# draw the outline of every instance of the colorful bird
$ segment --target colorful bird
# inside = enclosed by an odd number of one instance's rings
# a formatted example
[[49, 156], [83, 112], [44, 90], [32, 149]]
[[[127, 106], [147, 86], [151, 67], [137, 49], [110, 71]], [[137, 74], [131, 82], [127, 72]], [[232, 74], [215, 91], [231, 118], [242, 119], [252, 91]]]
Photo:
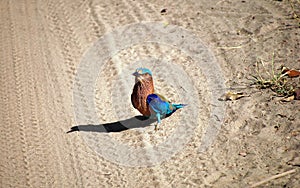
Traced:
[[167, 117], [174, 113], [177, 110], [187, 105], [185, 104], [173, 104], [168, 101], [166, 101], [164, 97], [160, 95], [156, 94], [151, 94], [147, 96], [147, 103], [149, 106], [149, 107], [151, 114], [151, 118], [157, 117], [157, 123], [155, 126], [155, 130], [158, 130], [158, 126], [161, 122], [161, 118]]
[[147, 100], [147, 96], [153, 93], [154, 93], [154, 86], [153, 81], [152, 74], [150, 70], [146, 68], [138, 68], [133, 74], [135, 77], [135, 83], [132, 94], [131, 95], [131, 100], [133, 107], [137, 109], [142, 115], [149, 117], [151, 114], [149, 107], [146, 100]]

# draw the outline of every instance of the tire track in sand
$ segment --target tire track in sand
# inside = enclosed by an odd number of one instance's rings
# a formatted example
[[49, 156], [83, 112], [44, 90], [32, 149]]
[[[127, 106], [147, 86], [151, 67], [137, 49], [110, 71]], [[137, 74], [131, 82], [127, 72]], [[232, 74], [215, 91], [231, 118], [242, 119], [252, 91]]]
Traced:
[[[37, 11], [37, 6], [31, 6], [37, 4], [27, 1], [25, 7], [26, 19], [24, 22], [26, 27], [26, 31], [23, 37], [27, 62], [30, 62], [26, 65], [27, 97], [27, 101], [26, 109], [28, 112], [27, 116], [29, 121], [28, 123], [30, 126], [28, 130], [27, 141], [29, 146], [28, 151], [28, 159], [30, 171], [35, 173], [30, 174], [29, 179], [29, 184], [34, 187], [37, 187], [41, 184], [45, 185], [50, 184], [63, 185], [63, 170], [59, 162], [61, 159], [61, 155], [58, 148], [59, 144], [53, 144], [56, 139], [56, 133], [49, 131], [49, 128], [52, 129], [51, 121], [46, 121], [52, 118], [46, 117], [44, 112], [47, 108], [51, 111], [51, 105], [43, 105], [47, 93], [39, 92], [41, 88], [48, 85], [44, 77], [46, 76], [43, 64], [45, 61], [42, 60], [43, 55], [40, 50], [43, 46], [41, 42], [44, 38], [41, 34], [43, 33], [36, 19], [38, 18]], [[53, 169], [55, 169], [55, 173], [53, 173]], [[32, 35], [36, 37], [29, 37]]]
[[[168, 184], [162, 170], [161, 171], [161, 167], [157, 166], [158, 167], [149, 167], [154, 181], [153, 183], [160, 186], [164, 186], [168, 185]], [[134, 13], [129, 12], [129, 15], [125, 16], [128, 17], [133, 18], [135, 22], [142, 20], [140, 19], [145, 20], [143, 17], [145, 16], [138, 11], [136, 12], [137, 9], [130, 3], [126, 1], [122, 1], [122, 4], [119, 4], [119, 7], [123, 5], [127, 10], [133, 8], [134, 12]], [[94, 19], [98, 20], [97, 23], [103, 25], [108, 30], [112, 30], [114, 25], [115, 24], [111, 22], [115, 20], [107, 19], [105, 18], [107, 14], [103, 14], [100, 10], [99, 12], [99, 16], [95, 15], [94, 14]], [[130, 169], [130, 168], [121, 167], [119, 168], [124, 168], [123, 170], [125, 173], [125, 175], [128, 174], [137, 173], [136, 175], [138, 176], [142, 174], [148, 174], [149, 173], [148, 169], [138, 170], [138, 171]], [[151, 142], [148, 133], [139, 133], [143, 135], [143, 137], [142, 141], [144, 142], [144, 146], [151, 146]], [[122, 60], [116, 56], [114, 56], [113, 65], [120, 73], [121, 71], [122, 70], [118, 70], [120, 66], [120, 63], [122, 63]], [[110, 48], [114, 48], [115, 45], [113, 39], [110, 41]], [[149, 152], [151, 153], [147, 153], [148, 157], [154, 158], [153, 153]], [[129, 176], [128, 179], [130, 180], [135, 176]], [[91, 11], [95, 13], [97, 11]], [[127, 88], [124, 85], [123, 88]], [[93, 9], [94, 5], [93, 7], [89, 8]], [[145, 172], [141, 173], [141, 171]], [[159, 47], [158, 50], [160, 50]]]
[[[15, 118], [11, 115], [15, 108], [9, 103], [14, 100], [14, 93], [13, 89], [14, 85], [14, 76], [9, 73], [13, 72], [12, 56], [11, 27], [11, 23], [7, 24], [4, 20], [9, 20], [11, 15], [10, 14], [10, 10], [6, 7], [8, 7], [10, 2], [6, 1], [2, 3], [0, 14], [1, 18], [0, 23], [1, 30], [0, 31], [1, 35], [0, 42], [0, 68], [1, 72], [0, 77], [0, 83], [1, 109], [1, 113], [0, 117], [1, 121], [0, 132], [1, 130], [0, 141], [2, 144], [0, 148], [1, 155], [0, 170], [1, 186], [5, 187], [16, 186], [18, 183], [17, 177], [21, 172], [17, 173], [14, 169], [16, 166], [17, 151], [21, 149], [15, 144], [16, 142], [14, 136], [16, 135], [15, 130], [11, 127], [16, 127], [17, 123], [13, 123]], [[20, 180], [19, 185], [25, 182]]]
[[[70, 144], [74, 145], [75, 150], [73, 150], [71, 158], [74, 163], [72, 162], [75, 167], [74, 170], [78, 177], [76, 177], [77, 185], [89, 185], [90, 181], [96, 184], [101, 185], [104, 180], [109, 180], [111, 176], [92, 176], [89, 174], [101, 174], [102, 171], [106, 171], [105, 174], [107, 174], [108, 169], [112, 169], [113, 165], [108, 165], [106, 161], [99, 160], [98, 156], [92, 152], [88, 150], [89, 148], [84, 147], [81, 143], [75, 142]], [[66, 8], [68, 6], [64, 6], [64, 2], [60, 2], [60, 5], [55, 4], [49, 11], [50, 18], [50, 25], [54, 25], [49, 28], [55, 28], [58, 24], [59, 30], [57, 27], [58, 35], [58, 44], [61, 44], [63, 50], [67, 51], [64, 53], [69, 53], [69, 57], [72, 57], [73, 63], [78, 62], [80, 58], [72, 56], [74, 53], [73, 46], [77, 47], [69, 41], [74, 40], [73, 30], [75, 24], [71, 19], [69, 23], [64, 22], [65, 18], [70, 14], [70, 10]], [[65, 45], [68, 45], [68, 50], [64, 49]], [[61, 92], [67, 89], [65, 88], [60, 88]], [[116, 174], [119, 172], [116, 170], [112, 173]], [[71, 93], [71, 88], [66, 91]], [[97, 169], [100, 165], [102, 169]], [[69, 40], [69, 38], [73, 38], [73, 39]], [[52, 69], [56, 69], [53, 66]], [[54, 72], [60, 72], [55, 70]], [[58, 82], [62, 82], [58, 80]], [[51, 69], [51, 67], [48, 68]], [[67, 135], [69, 137], [71, 136]]]
[[[54, 183], [55, 175], [59, 176], [59, 174], [53, 172], [51, 167], [55, 166], [56, 158], [50, 147], [46, 147], [53, 143], [53, 134], [46, 134], [42, 136], [39, 122], [37, 115], [36, 101], [40, 98], [36, 95], [39, 84], [45, 84], [40, 79], [32, 78], [35, 76], [44, 76], [37, 71], [42, 67], [39, 66], [40, 61], [38, 57], [35, 60], [36, 55], [34, 45], [34, 39], [29, 36], [34, 33], [37, 38], [39, 32], [34, 30], [34, 26], [30, 16], [34, 11], [27, 9], [30, 6], [23, 4], [17, 4], [12, 11], [13, 12], [21, 10], [25, 19], [15, 16], [11, 19], [13, 23], [12, 29], [13, 43], [17, 45], [23, 44], [20, 46], [13, 46], [13, 57], [16, 57], [14, 61], [15, 66], [13, 71], [15, 76], [16, 83], [17, 105], [17, 113], [19, 116], [21, 137], [23, 145], [22, 152], [25, 156], [24, 156], [26, 175], [26, 186], [38, 186], [41, 184], [45, 185]], [[46, 123], [46, 125], [50, 125], [50, 123]]]
[[[23, 49], [21, 45], [22, 43], [21, 33], [17, 33], [25, 27], [22, 23], [18, 23], [19, 16], [24, 16], [24, 9], [22, 9], [22, 4], [16, 3], [18, 4], [10, 3], [9, 6], [9, 12], [11, 23], [10, 27], [12, 48], [12, 60], [13, 68], [12, 72], [14, 76], [14, 84], [9, 87], [14, 87], [15, 95], [13, 98], [14, 103], [13, 104], [16, 112], [9, 117], [13, 117], [16, 121], [12, 124], [16, 123], [14, 131], [12, 133], [13, 136], [12, 141], [16, 141], [11, 144], [17, 146], [14, 152], [18, 153], [17, 157], [11, 161], [15, 165], [16, 177], [18, 177], [14, 183], [21, 185], [29, 186], [29, 177], [31, 172], [29, 171], [28, 156], [27, 150], [28, 146], [26, 139], [26, 127], [24, 107], [26, 103], [24, 96], [25, 91], [26, 93], [25, 83], [25, 79], [24, 72], [25, 72], [23, 64], [26, 63], [24, 60], [26, 58], [22, 52]], [[18, 11], [21, 13], [14, 16], [14, 11]]]
[[[39, 42], [41, 46], [45, 46], [42, 50], [44, 57], [44, 61], [46, 62], [45, 71], [48, 79], [46, 81], [50, 87], [54, 89], [54, 90], [49, 91], [48, 102], [52, 107], [51, 111], [45, 112], [46, 119], [47, 119], [64, 135], [56, 136], [56, 140], [61, 142], [56, 151], [58, 156], [63, 156], [62, 161], [65, 161], [65, 164], [60, 164], [60, 167], [67, 173], [62, 175], [68, 180], [63, 182], [66, 186], [70, 186], [72, 184], [75, 186], [83, 186], [83, 178], [80, 170], [85, 157], [82, 157], [82, 148], [77, 140], [70, 140], [64, 133], [66, 130], [58, 126], [62, 124], [69, 126], [73, 124], [67, 118], [71, 116], [64, 116], [65, 113], [71, 115], [72, 113], [66, 105], [72, 103], [69, 101], [72, 85], [73, 77], [76, 66], [74, 60], [78, 58], [73, 56], [74, 54], [78, 55], [82, 53], [76, 48], [80, 48], [79, 43], [77, 38], [73, 39], [73, 31], [69, 29], [69, 25], [64, 22], [65, 18], [58, 14], [58, 11], [65, 15], [65, 11], [61, 11], [62, 2], [56, 3], [58, 2], [49, 1], [47, 5], [41, 4], [41, 9], [45, 11], [47, 16], [43, 23], [47, 23], [44, 28], [46, 34], [42, 36], [47, 39], [45, 44], [40, 40]], [[57, 134], [56, 132], [51, 129], [49, 134]], [[57, 48], [62, 50], [59, 52], [51, 49]], [[43, 18], [44, 12], [40, 12]], [[66, 146], [71, 146], [73, 147], [62, 148]], [[68, 63], [61, 63], [61, 60]], [[76, 49], [71, 48], [75, 45]], [[59, 74], [63, 74], [63, 76], [59, 76]], [[46, 92], [49, 88], [45, 88]], [[74, 50], [77, 50], [75, 54]], [[67, 153], [70, 156], [66, 156]], [[55, 99], [55, 101], [51, 100]]]

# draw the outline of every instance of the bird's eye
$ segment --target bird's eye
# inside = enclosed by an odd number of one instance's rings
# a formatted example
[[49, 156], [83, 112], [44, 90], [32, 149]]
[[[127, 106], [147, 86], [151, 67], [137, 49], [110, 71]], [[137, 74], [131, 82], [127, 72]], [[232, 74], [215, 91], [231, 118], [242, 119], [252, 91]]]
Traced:
[[136, 71], [140, 74], [142, 74], [144, 72], [141, 70]]

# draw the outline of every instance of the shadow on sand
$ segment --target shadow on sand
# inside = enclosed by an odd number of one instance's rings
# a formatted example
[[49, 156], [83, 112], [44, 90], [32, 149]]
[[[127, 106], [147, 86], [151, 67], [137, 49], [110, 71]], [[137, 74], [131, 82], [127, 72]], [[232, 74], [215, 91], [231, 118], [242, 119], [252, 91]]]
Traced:
[[141, 128], [145, 127], [150, 126], [150, 124], [156, 121], [156, 119], [151, 119], [147, 117], [143, 116], [137, 116], [124, 120], [110, 123], [95, 125], [90, 124], [86, 125], [80, 125], [71, 127], [71, 129], [66, 133], [70, 133], [76, 131], [99, 132], [107, 133], [110, 132], [119, 132], [130, 129], [137, 128]]

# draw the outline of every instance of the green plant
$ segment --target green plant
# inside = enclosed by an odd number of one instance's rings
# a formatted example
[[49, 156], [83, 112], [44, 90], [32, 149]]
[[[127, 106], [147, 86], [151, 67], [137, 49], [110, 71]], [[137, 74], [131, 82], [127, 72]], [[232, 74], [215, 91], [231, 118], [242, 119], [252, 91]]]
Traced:
[[283, 74], [281, 70], [279, 72], [277, 68], [275, 71], [274, 60], [274, 54], [271, 62], [271, 66], [270, 71], [266, 66], [266, 62], [265, 62], [261, 59], [258, 60], [255, 65], [256, 66], [255, 70], [256, 74], [255, 75], [251, 75], [252, 77], [252, 85], [255, 85], [259, 87], [257, 88], [264, 89], [270, 89], [275, 92], [278, 96], [289, 96], [293, 95], [294, 92], [296, 87], [294, 83], [289, 79], [287, 78], [286, 73]]

